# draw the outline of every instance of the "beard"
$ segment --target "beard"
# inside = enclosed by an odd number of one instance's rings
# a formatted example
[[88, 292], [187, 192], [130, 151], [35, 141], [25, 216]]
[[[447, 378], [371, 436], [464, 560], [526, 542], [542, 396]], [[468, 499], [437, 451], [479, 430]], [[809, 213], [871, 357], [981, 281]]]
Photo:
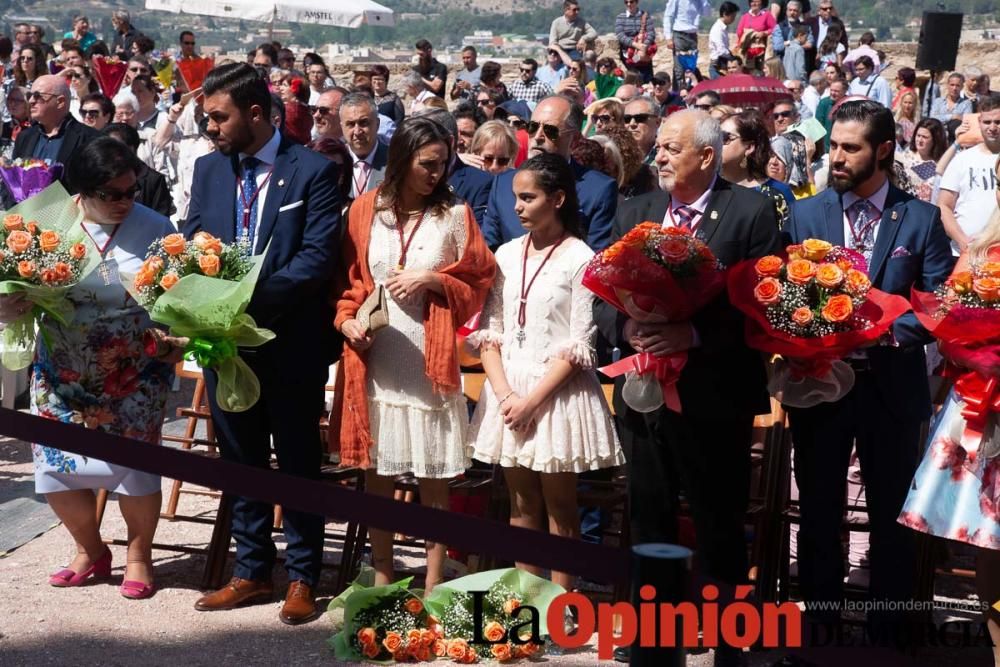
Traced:
[[877, 165], [874, 160], [857, 172], [853, 172], [844, 167], [842, 169], [848, 173], [848, 177], [838, 178], [833, 176], [833, 165], [829, 174], [828, 183], [839, 195], [853, 190], [860, 184], [871, 178], [875, 172]]

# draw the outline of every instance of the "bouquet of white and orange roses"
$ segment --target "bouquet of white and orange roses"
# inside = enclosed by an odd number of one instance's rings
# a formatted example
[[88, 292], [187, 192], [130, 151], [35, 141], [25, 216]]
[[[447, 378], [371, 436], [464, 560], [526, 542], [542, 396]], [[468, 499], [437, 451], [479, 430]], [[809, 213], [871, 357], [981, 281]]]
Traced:
[[65, 325], [72, 319], [74, 308], [66, 293], [89, 274], [100, 260], [99, 254], [89, 249], [81, 226], [82, 212], [60, 184], [55, 183], [39, 194], [14, 207], [4, 215], [0, 232], [0, 295], [22, 294], [34, 307], [18, 319], [6, 324], [2, 337], [3, 343], [2, 364], [10, 370], [19, 370], [28, 366], [34, 357], [37, 325], [44, 339], [46, 334], [41, 319], [43, 314]]
[[795, 362], [790, 364], [778, 361], [770, 385], [771, 392], [782, 402], [797, 408], [838, 400], [850, 390], [854, 381], [853, 369], [841, 359], [874, 342], [889, 331], [894, 320], [910, 309], [906, 299], [872, 288], [864, 258], [857, 252], [816, 239], [806, 239], [803, 243], [788, 246], [783, 256], [769, 256], [740, 263], [732, 269], [729, 278], [729, 291], [732, 304], [746, 314], [746, 334], [748, 346]]
[[[153, 242], [139, 272], [125, 280], [137, 301], [150, 312], [151, 319], [169, 327], [170, 335], [188, 339], [184, 358], [197, 362], [200, 367], [214, 369], [218, 376], [216, 399], [222, 409], [235, 412], [246, 410], [259, 400], [260, 388], [256, 375], [238, 355], [237, 348], [260, 346], [274, 338], [274, 333], [258, 326], [245, 311], [253, 292], [263, 257], [252, 257], [246, 244], [225, 244], [207, 232], [199, 232], [189, 241], [181, 234], [172, 234]], [[151, 353], [155, 353], [160, 341], [151, 334], [146, 340]]]

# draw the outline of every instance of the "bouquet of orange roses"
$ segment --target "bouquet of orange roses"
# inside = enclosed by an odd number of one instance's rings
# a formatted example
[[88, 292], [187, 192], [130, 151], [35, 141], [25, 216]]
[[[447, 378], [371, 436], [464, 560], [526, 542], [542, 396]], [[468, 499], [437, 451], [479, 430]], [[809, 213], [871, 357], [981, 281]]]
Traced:
[[[224, 244], [218, 239], [204, 232], [199, 232], [189, 241], [181, 234], [172, 234], [153, 242], [139, 272], [124, 281], [138, 302], [149, 311], [151, 319], [169, 327], [171, 335], [188, 339], [184, 356], [204, 368], [213, 368], [218, 376], [216, 399], [222, 409], [235, 412], [247, 410], [259, 399], [260, 389], [256, 375], [238, 355], [237, 347], [257, 347], [274, 338], [274, 332], [259, 327], [245, 311], [253, 292], [263, 257], [252, 257], [246, 244]], [[159, 342], [151, 332], [146, 342], [150, 352], [155, 355]]]
[[[985, 261], [971, 264], [968, 270], [954, 273], [934, 294], [913, 290], [911, 301], [916, 316], [923, 326], [941, 342], [940, 350], [945, 357], [967, 361], [994, 354], [1000, 344], [1000, 261]], [[971, 454], [977, 454], [992, 416], [1000, 413], [1000, 380], [995, 377], [987, 377], [974, 370], [955, 373], [955, 393], [962, 402], [961, 416], [965, 421], [962, 431], [961, 445]], [[991, 430], [996, 434], [996, 426]]]
[[842, 359], [886, 334], [897, 317], [909, 310], [907, 299], [872, 288], [864, 258], [857, 252], [816, 239], [806, 239], [803, 243], [788, 246], [784, 256], [769, 256], [740, 263], [732, 269], [729, 278], [730, 302], [747, 315], [746, 338], [750, 347], [794, 361], [791, 365], [778, 361], [769, 388], [781, 402], [796, 407], [810, 407], [822, 402], [832, 402], [844, 396], [854, 384], [854, 372]]
[[65, 325], [72, 319], [74, 307], [66, 297], [68, 290], [77, 284], [91, 272], [100, 260], [99, 254], [91, 251], [84, 241], [85, 235], [81, 226], [82, 212], [60, 184], [55, 183], [36, 196], [26, 200], [3, 215], [0, 231], [0, 295], [23, 294], [34, 306], [31, 311], [5, 326], [2, 337], [3, 343], [2, 364], [10, 370], [19, 370], [28, 366], [34, 357], [37, 325], [44, 339], [46, 333], [41, 321], [43, 313]]
[[[685, 229], [665, 226], [654, 222], [643, 222], [592, 259], [583, 276], [583, 284], [603, 300], [631, 317], [640, 313], [644, 321], [683, 322], [717, 296], [725, 286], [725, 271], [706, 244]], [[641, 412], [650, 412], [664, 405], [679, 413], [681, 408], [675, 385], [687, 360], [687, 352], [658, 357], [642, 352], [600, 369], [610, 377], [628, 373], [622, 397], [630, 407]]]

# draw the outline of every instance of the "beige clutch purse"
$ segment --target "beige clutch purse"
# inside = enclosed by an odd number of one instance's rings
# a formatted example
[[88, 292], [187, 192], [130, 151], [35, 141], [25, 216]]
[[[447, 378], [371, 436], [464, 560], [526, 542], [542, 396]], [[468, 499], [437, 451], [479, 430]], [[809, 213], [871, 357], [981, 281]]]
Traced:
[[384, 286], [378, 285], [362, 304], [356, 314], [356, 318], [367, 333], [372, 334], [389, 325], [388, 313], [385, 290]]

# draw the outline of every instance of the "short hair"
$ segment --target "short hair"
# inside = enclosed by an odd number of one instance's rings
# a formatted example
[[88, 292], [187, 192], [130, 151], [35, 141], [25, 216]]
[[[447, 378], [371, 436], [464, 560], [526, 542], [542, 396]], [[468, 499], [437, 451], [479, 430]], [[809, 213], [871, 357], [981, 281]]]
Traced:
[[279, 61], [285, 59], [291, 58], [294, 63], [295, 57], [294, 53], [291, 49], [283, 48], [278, 51], [277, 56]]
[[563, 5], [563, 9], [566, 9], [571, 6], [579, 6], [579, 1], [577, 0], [564, 0]]
[[534, 175], [535, 183], [546, 194], [551, 195], [558, 191], [562, 191], [564, 196], [564, 203], [558, 210], [558, 216], [565, 231], [572, 236], [579, 238], [583, 238], [583, 228], [580, 220], [579, 203], [574, 172], [566, 159], [559, 155], [551, 153], [543, 152], [529, 159], [520, 166], [519, 172], [529, 172]]
[[356, 91], [346, 94], [341, 101], [341, 109], [348, 107], [362, 106], [367, 108], [371, 116], [377, 117], [378, 113], [378, 108], [371, 96], [362, 92]]
[[139, 63], [146, 67], [151, 69], [149, 61], [144, 55], [138, 54], [130, 57], [127, 62], [129, 63], [134, 62]]
[[720, 17], [732, 15], [738, 13], [739, 7], [734, 3], [728, 0], [726, 0], [720, 4], [719, 9], [719, 15]]
[[151, 52], [155, 47], [155, 43], [151, 38], [144, 34], [140, 34], [134, 39], [133, 43], [138, 49], [141, 54], [146, 54]]
[[86, 104], [90, 102], [96, 102], [100, 107], [100, 111], [106, 116], [113, 117], [115, 109], [114, 103], [106, 96], [99, 92], [95, 92], [84, 96], [80, 101], [81, 108]]
[[849, 100], [841, 104], [832, 118], [833, 124], [840, 122], [858, 122], [864, 125], [865, 129], [864, 134], [865, 139], [874, 151], [881, 144], [890, 143], [890, 151], [886, 158], [879, 162], [879, 167], [886, 172], [891, 172], [894, 159], [895, 139], [896, 139], [895, 122], [892, 111], [873, 99]]
[[916, 79], [916, 73], [914, 69], [909, 67], [903, 67], [898, 70], [897, 75], [904, 86], [910, 87], [914, 86]]
[[108, 182], [117, 178], [130, 171], [136, 174], [141, 164], [134, 152], [125, 143], [107, 136], [102, 136], [83, 144], [71, 155], [67, 168], [67, 176], [71, 188], [88, 197], [94, 196], [98, 190]]
[[499, 78], [502, 68], [500, 64], [494, 61], [487, 61], [482, 64], [480, 77], [482, 82], [483, 81], [489, 82]]
[[138, 113], [140, 105], [138, 100], [130, 88], [121, 88], [116, 94], [112, 101], [115, 107], [126, 105], [132, 106], [135, 112]]
[[268, 56], [271, 62], [272, 66], [277, 64], [278, 57], [277, 50], [272, 43], [262, 43], [257, 48], [255, 53], [262, 53], [267, 56]]
[[97, 55], [101, 55], [106, 57], [110, 55], [110, 49], [104, 41], [98, 40], [90, 45], [85, 51], [85, 56], [89, 59]]
[[537, 71], [538, 67], [538, 63], [535, 59], [528, 57], [530, 58], [525, 58], [522, 62], [522, 64], [527, 65], [531, 67], [533, 71]]
[[822, 86], [827, 81], [823, 72], [819, 70], [815, 70], [811, 72], [808, 78], [808, 84], [814, 87], [818, 85]]
[[803, 24], [798, 24], [793, 27], [792, 34], [793, 38], [806, 35], [810, 32], [810, 28]]
[[519, 150], [519, 144], [515, 133], [509, 124], [501, 120], [491, 120], [482, 124], [475, 133], [469, 147], [471, 153], [478, 155], [485, 146], [496, 141], [502, 141], [506, 144], [510, 154], [512, 163]]
[[854, 62], [855, 66], [858, 65], [862, 65], [869, 69], [874, 70], [874, 63], [871, 57], [866, 55], [862, 55], [855, 59]]
[[1000, 93], [992, 92], [988, 94], [979, 96], [977, 104], [977, 111], [980, 113], [988, 112], [1000, 109]]
[[964, 74], [957, 71], [952, 71], [947, 78], [947, 81], [958, 78], [960, 82], [964, 84], [965, 78]]
[[573, 99], [565, 95], [557, 94], [553, 94], [543, 98], [537, 103], [540, 104], [549, 99], [556, 98], [560, 99], [568, 103], [570, 107], [570, 111], [565, 121], [569, 128], [579, 132], [583, 125], [585, 118], [584, 109]]
[[422, 77], [418, 72], [412, 70], [403, 75], [401, 85], [404, 89], [411, 86], [419, 91], [426, 89], [426, 85]]
[[426, 39], [421, 39], [416, 42], [415, 47], [418, 50], [422, 50], [433, 49], [432, 44]]
[[377, 64], [372, 66], [372, 70], [371, 73], [372, 77], [379, 76], [385, 79], [386, 83], [388, 83], [390, 76], [390, 71], [388, 67], [383, 64]]
[[466, 100], [462, 100], [452, 111], [452, 115], [456, 121], [463, 119], [467, 119], [471, 120], [475, 123], [477, 128], [484, 123], [484, 117], [481, 112]]
[[646, 108], [648, 113], [655, 116], [659, 116], [660, 110], [660, 105], [656, 100], [649, 96], [645, 95], [641, 95], [633, 98], [623, 104], [623, 108], [636, 103], [642, 103]]
[[620, 124], [623, 119], [623, 114], [624, 104], [614, 98], [604, 98], [595, 102], [589, 107], [592, 116], [605, 111], [609, 113], [613, 118], [616, 124]]
[[873, 33], [869, 31], [865, 31], [861, 36], [859, 40], [860, 44], [867, 45], [872, 45], [875, 41], [875, 37]]
[[710, 146], [714, 152], [714, 161], [713, 168], [717, 171], [721, 163], [722, 155], [723, 135], [719, 121], [709, 114], [698, 110], [683, 110], [676, 113], [684, 114], [689, 113], [698, 114], [693, 133], [693, 147], [698, 151]]
[[192, 31], [188, 30], [183, 30], [179, 35], [178, 40], [179, 42], [183, 42], [184, 38], [186, 35], [190, 35], [191, 37], [195, 37], [195, 35]]
[[452, 114], [445, 109], [435, 108], [427, 108], [415, 114], [419, 116], [429, 118], [442, 127], [452, 138], [457, 139], [458, 133], [457, 124]]
[[124, 123], [112, 123], [101, 129], [101, 134], [105, 136], [111, 136], [119, 139], [135, 152], [140, 144], [140, 137], [138, 131], [131, 126]]
[[798, 0], [789, 0], [786, 4], [786, 10], [789, 5], [793, 5], [797, 6], [800, 10], [802, 7], [802, 3]]
[[967, 79], [974, 78], [978, 78], [983, 75], [983, 71], [978, 67], [974, 65], [969, 65], [964, 70], [966, 80]]
[[702, 92], [695, 96], [695, 101], [696, 101], [704, 97], [707, 97], [711, 106], [715, 106], [721, 103], [721, 98], [718, 92], [714, 90], [706, 90]]
[[203, 91], [206, 97], [222, 92], [228, 94], [236, 107], [245, 113], [254, 105], [260, 106], [265, 117], [270, 119], [272, 99], [268, 91], [267, 83], [260, 75], [255, 68], [245, 63], [233, 63], [216, 67], [208, 72], [202, 84]]
[[126, 23], [130, 24], [131, 20], [130, 13], [126, 10], [122, 9], [118, 9], [112, 12], [112, 19], [117, 19]]
[[470, 45], [469, 45], [462, 47], [461, 53], [465, 53], [470, 52], [474, 55], [477, 55], [477, 50], [474, 46]]

